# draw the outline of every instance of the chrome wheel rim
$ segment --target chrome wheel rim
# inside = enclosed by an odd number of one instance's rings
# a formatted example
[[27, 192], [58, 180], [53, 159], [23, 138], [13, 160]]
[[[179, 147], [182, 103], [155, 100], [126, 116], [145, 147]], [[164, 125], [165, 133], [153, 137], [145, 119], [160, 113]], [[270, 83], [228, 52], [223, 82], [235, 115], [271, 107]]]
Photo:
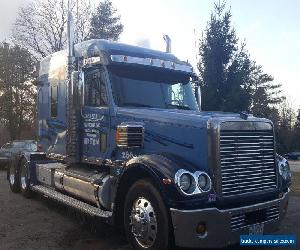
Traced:
[[157, 235], [157, 222], [156, 217], [153, 206], [146, 198], [140, 197], [133, 204], [132, 209], [129, 220], [129, 224], [131, 228], [131, 231], [136, 240], [142, 247], [147, 248], [151, 247], [154, 243]]
[[20, 177], [21, 181], [21, 186], [24, 191], [27, 187], [27, 168], [25, 164], [22, 168], [21, 173], [21, 179]]
[[12, 185], [14, 185], [15, 181], [15, 174], [14, 173], [10, 173], [10, 177], [9, 178], [11, 186]]

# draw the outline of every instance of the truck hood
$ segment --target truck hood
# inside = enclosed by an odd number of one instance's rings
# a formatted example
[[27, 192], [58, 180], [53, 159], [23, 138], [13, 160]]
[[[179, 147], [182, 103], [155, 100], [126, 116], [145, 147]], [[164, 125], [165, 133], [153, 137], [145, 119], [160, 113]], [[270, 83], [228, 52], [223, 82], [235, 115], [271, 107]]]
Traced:
[[[210, 112], [185, 110], [171, 109], [147, 108], [131, 108], [125, 107], [127, 108], [118, 108], [117, 114], [122, 116], [122, 115], [133, 118], [138, 121], [139, 120], [158, 121], [164, 123], [171, 123], [175, 125], [188, 126], [198, 128], [203, 128], [203, 127], [207, 128], [208, 121], [213, 119], [220, 120], [245, 121], [240, 114], [235, 113], [223, 112]], [[256, 118], [249, 114], [249, 120], [266, 121], [266, 119]]]

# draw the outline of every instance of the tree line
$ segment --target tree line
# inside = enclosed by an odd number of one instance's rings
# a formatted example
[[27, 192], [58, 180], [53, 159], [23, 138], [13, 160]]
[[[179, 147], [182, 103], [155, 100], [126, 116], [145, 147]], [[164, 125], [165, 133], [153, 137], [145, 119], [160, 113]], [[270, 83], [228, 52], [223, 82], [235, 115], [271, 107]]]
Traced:
[[219, 2], [215, 4], [206, 28], [199, 42], [199, 58], [198, 66], [200, 83], [202, 91], [202, 109], [211, 111], [216, 110], [231, 112], [240, 112], [244, 111], [258, 117], [264, 117], [272, 120], [275, 128], [277, 152], [283, 153], [300, 150], [300, 108], [296, 116], [291, 105], [282, 94], [281, 85], [274, 80], [274, 77], [264, 72], [263, 67], [256, 62], [250, 55], [246, 48], [246, 41], [240, 41], [231, 22], [232, 15], [230, 10], [226, 9], [226, 2]]
[[[202, 91], [202, 109], [213, 111], [238, 112], [245, 111], [259, 117], [266, 117], [274, 122], [277, 141], [277, 150], [281, 153], [291, 151], [300, 150], [300, 110], [295, 114], [291, 106], [281, 92], [281, 84], [277, 83], [272, 76], [264, 72], [263, 67], [252, 58], [246, 48], [246, 42], [239, 39], [231, 22], [232, 16], [231, 11], [227, 9], [225, 2], [214, 3], [214, 8], [202, 36], [199, 41], [199, 59], [198, 66], [199, 78]], [[9, 43], [5, 42], [0, 43], [0, 124], [8, 129], [10, 140], [21, 138], [28, 129], [32, 131], [32, 137], [35, 130], [36, 111], [35, 107], [36, 91], [34, 70], [36, 62], [42, 58], [54, 52], [64, 49], [67, 41], [66, 32], [68, 9], [66, 0], [50, 0], [46, 1], [34, 0], [29, 4], [20, 8]], [[71, 3], [71, 10], [73, 14], [75, 31], [74, 38], [76, 43], [90, 39], [99, 38], [117, 41], [123, 30], [123, 25], [115, 7], [110, 0], [101, 1], [96, 7], [91, 6], [90, 1], [82, 1], [78, 0]]]

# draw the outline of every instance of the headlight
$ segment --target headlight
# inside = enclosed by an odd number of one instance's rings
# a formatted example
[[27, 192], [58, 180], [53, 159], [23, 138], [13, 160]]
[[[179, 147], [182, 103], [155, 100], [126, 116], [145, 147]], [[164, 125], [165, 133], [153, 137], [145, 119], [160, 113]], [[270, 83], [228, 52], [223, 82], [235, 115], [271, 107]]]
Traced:
[[286, 180], [287, 180], [291, 178], [291, 173], [289, 165], [287, 160], [284, 158], [278, 155], [277, 156], [277, 163], [279, 171], [279, 173], [285, 181]]
[[279, 174], [284, 178], [282, 179], [286, 180], [291, 178], [291, 173], [289, 165], [287, 161], [284, 163], [279, 164]]
[[205, 173], [203, 172], [199, 174], [198, 179], [198, 186], [203, 192], [207, 192], [210, 191], [211, 187], [211, 181], [210, 177]]
[[189, 190], [192, 184], [192, 178], [193, 178], [190, 174], [184, 173], [186, 174], [182, 174], [180, 177], [179, 184], [181, 189], [186, 192]]
[[194, 175], [189, 172], [185, 170], [182, 169], [178, 171], [175, 176], [175, 182], [180, 189], [184, 194], [189, 195], [193, 194], [195, 191], [197, 186], [195, 180]]
[[196, 171], [195, 173], [191, 173], [188, 171], [183, 169], [179, 169], [175, 175], [175, 182], [178, 187], [183, 194], [188, 195], [200, 194], [204, 192], [207, 192], [211, 190], [211, 180], [207, 173], [200, 171]]

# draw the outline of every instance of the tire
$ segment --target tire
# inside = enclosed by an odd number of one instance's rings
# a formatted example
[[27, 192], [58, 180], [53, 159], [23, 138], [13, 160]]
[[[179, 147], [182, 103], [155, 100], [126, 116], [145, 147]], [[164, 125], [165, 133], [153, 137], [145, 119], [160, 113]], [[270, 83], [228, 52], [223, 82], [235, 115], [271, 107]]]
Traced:
[[124, 212], [124, 227], [127, 238], [133, 249], [138, 250], [146, 249], [151, 250], [158, 249], [162, 250], [170, 248], [170, 226], [169, 219], [166, 208], [159, 192], [148, 179], [136, 181], [129, 190], [125, 199]]
[[8, 179], [10, 188], [13, 193], [19, 193], [20, 191], [20, 184], [19, 169], [17, 165], [12, 162], [9, 164], [8, 173]]
[[28, 166], [28, 164], [27, 160], [23, 158], [21, 162], [20, 163], [20, 173], [19, 177], [20, 179], [19, 184], [20, 182], [20, 190], [21, 192], [24, 197], [28, 198], [32, 197], [32, 192], [30, 188], [30, 174]]

